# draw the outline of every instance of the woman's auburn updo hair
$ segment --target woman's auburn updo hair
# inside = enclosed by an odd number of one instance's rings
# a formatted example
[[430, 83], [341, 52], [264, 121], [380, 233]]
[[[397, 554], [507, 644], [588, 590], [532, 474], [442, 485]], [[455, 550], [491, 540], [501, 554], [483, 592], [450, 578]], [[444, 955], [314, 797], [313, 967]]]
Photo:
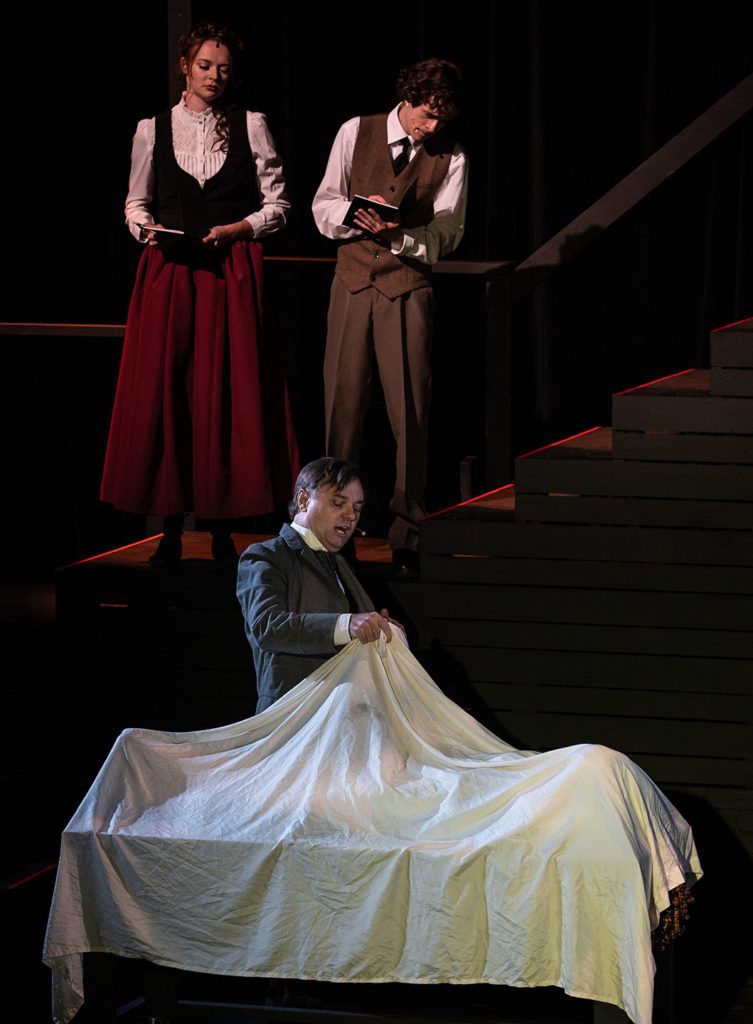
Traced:
[[217, 118], [216, 131], [223, 151], [227, 151], [229, 131], [229, 106], [227, 99], [244, 45], [243, 41], [234, 31], [224, 24], [211, 22], [202, 22], [190, 28], [179, 37], [177, 65], [176, 69], [179, 97], [185, 89], [186, 72], [183, 65], [190, 68], [198, 51], [204, 43], [210, 41], [227, 47], [231, 58], [231, 70], [228, 85], [212, 106]]

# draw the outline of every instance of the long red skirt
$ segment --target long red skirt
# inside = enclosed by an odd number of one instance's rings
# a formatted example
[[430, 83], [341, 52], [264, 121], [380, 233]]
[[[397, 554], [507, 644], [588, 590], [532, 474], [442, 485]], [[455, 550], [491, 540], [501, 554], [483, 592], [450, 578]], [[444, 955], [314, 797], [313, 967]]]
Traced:
[[103, 474], [100, 498], [130, 512], [164, 515], [190, 510], [206, 518], [233, 518], [266, 513], [289, 498], [298, 468], [298, 455], [281, 361], [264, 337], [261, 318], [262, 252], [259, 242], [236, 242], [213, 271], [167, 262], [158, 248], [148, 246], [142, 255], [132, 298]]

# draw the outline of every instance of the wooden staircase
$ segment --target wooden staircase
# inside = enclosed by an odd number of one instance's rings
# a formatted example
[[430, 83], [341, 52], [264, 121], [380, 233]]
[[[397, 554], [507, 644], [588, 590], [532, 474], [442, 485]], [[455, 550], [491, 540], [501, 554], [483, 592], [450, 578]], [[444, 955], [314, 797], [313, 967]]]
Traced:
[[488, 719], [519, 747], [541, 749], [585, 741], [601, 742], [627, 752], [665, 789], [686, 791], [709, 801], [749, 852], [753, 853], [753, 319], [714, 332], [711, 345], [712, 370], [689, 370], [613, 396], [613, 428], [596, 428], [516, 459], [515, 484], [428, 518], [421, 527], [421, 584], [396, 588], [400, 600], [417, 627], [420, 645], [440, 679], [465, 679], [452, 695]]
[[587, 742], [602, 743], [626, 752], [663, 788], [692, 825], [706, 875], [698, 886], [688, 935], [673, 945], [674, 983], [669, 1020], [731, 1022], [753, 1019], [753, 730], [753, 318], [713, 333], [710, 370], [689, 370], [613, 396], [613, 428], [597, 428], [517, 459], [514, 484], [437, 514], [421, 524], [421, 582], [393, 586], [395, 597], [418, 632], [419, 654], [438, 683], [458, 702], [518, 747], [536, 750]]

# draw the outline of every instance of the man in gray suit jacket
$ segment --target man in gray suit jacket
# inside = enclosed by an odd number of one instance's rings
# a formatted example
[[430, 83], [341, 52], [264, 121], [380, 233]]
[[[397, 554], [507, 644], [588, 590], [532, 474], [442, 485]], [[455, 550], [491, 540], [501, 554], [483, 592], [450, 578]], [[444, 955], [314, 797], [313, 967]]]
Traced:
[[237, 594], [244, 613], [246, 634], [252, 649], [256, 671], [258, 699], [256, 711], [260, 713], [354, 638], [364, 643], [375, 641], [381, 634], [391, 640], [388, 611], [378, 613], [340, 552], [354, 534], [364, 502], [363, 491], [356, 467], [342, 460], [324, 458], [308, 464], [300, 472], [289, 509], [293, 521], [274, 539], [248, 547], [239, 560]]

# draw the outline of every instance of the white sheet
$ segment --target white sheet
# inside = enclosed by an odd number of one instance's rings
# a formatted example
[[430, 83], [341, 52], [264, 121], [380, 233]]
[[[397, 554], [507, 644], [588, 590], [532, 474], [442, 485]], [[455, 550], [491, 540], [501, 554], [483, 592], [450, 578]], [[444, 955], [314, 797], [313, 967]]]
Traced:
[[104, 951], [196, 971], [351, 982], [498, 983], [515, 986], [558, 985], [570, 994], [620, 1005], [636, 1024], [650, 1024], [654, 968], [650, 936], [672, 888], [702, 875], [689, 826], [649, 779], [629, 758], [601, 746], [580, 745], [541, 754], [512, 749], [445, 698], [397, 636], [391, 643], [352, 643], [263, 714], [227, 727], [188, 734], [129, 729], [122, 734], [65, 832], [43, 956], [53, 970], [55, 1019], [68, 1022], [82, 1002], [81, 952]]

